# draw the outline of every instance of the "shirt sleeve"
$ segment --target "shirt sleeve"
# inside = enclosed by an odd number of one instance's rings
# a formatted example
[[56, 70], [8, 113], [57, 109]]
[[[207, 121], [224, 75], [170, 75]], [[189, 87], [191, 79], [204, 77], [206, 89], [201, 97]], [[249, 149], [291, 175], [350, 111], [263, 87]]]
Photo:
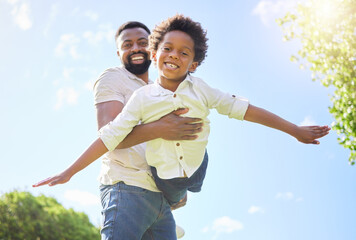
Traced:
[[231, 94], [222, 92], [218, 89], [211, 87], [202, 80], [198, 78], [198, 87], [202, 93], [205, 98], [206, 103], [209, 109], [215, 108], [220, 114], [226, 115], [230, 118], [234, 118], [242, 121], [249, 105], [249, 101], [245, 98], [240, 96], [236, 96]]
[[114, 69], [108, 69], [99, 77], [94, 86], [94, 104], [96, 104], [109, 101], [119, 101], [123, 103], [124, 103], [125, 99], [125, 93], [124, 95], [125, 89], [122, 83], [122, 74], [118, 71]]
[[139, 98], [139, 94], [135, 91], [119, 115], [115, 119], [104, 126], [97, 132], [99, 136], [109, 151], [114, 150], [118, 145], [132, 130], [141, 120], [141, 102]]

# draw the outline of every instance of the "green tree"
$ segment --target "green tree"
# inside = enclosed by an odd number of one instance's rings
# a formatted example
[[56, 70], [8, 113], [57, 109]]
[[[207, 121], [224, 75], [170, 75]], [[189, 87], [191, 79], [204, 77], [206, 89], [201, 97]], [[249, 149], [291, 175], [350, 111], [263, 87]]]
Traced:
[[300, 39], [302, 47], [298, 52], [300, 59], [295, 56], [290, 57], [292, 61], [301, 62], [301, 66], [308, 66], [313, 73], [313, 80], [320, 80], [324, 86], [333, 88], [334, 92], [331, 98], [332, 105], [329, 109], [330, 113], [335, 117], [332, 128], [337, 131], [339, 143], [345, 148], [350, 150], [350, 156], [349, 161], [351, 165], [355, 164], [356, 158], [356, 54], [356, 0], [309, 0], [305, 2], [297, 5], [295, 13], [287, 13], [283, 18], [276, 20], [284, 31], [284, 40]]
[[76, 212], [72, 209], [66, 209], [53, 198], [42, 195], [36, 197], [28, 192], [22, 192], [15, 191], [4, 194], [0, 197], [0, 239], [3, 240], [86, 240], [95, 240], [100, 239], [99, 229], [91, 224], [87, 215], [80, 212]]

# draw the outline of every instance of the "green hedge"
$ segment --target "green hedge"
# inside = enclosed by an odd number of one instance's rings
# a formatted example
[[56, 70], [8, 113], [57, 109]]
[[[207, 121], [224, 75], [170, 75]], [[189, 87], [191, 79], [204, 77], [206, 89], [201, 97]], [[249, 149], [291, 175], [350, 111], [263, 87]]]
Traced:
[[66, 209], [53, 198], [42, 195], [36, 197], [28, 192], [13, 191], [13, 192], [3, 194], [0, 198], [0, 240], [67, 240], [96, 240], [100, 239], [100, 233], [98, 228], [91, 224], [87, 215], [81, 212], [76, 212], [72, 209]]

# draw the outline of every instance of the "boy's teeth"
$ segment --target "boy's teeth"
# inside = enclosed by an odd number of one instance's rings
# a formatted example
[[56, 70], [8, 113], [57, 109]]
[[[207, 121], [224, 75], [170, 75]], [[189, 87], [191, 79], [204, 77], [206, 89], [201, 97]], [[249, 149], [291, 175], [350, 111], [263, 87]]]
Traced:
[[168, 66], [173, 68], [177, 68], [179, 66], [169, 63], [167, 63]]

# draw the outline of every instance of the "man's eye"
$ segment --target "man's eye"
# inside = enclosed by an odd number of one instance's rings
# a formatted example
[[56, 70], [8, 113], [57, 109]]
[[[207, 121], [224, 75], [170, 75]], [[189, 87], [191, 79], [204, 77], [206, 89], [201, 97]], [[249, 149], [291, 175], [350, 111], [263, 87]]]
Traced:
[[145, 47], [149, 44], [147, 42], [141, 42], [139, 43], [140, 45], [141, 46]]
[[126, 43], [125, 45], [124, 43], [122, 47], [125, 49], [129, 48], [133, 45], [130, 43]]

